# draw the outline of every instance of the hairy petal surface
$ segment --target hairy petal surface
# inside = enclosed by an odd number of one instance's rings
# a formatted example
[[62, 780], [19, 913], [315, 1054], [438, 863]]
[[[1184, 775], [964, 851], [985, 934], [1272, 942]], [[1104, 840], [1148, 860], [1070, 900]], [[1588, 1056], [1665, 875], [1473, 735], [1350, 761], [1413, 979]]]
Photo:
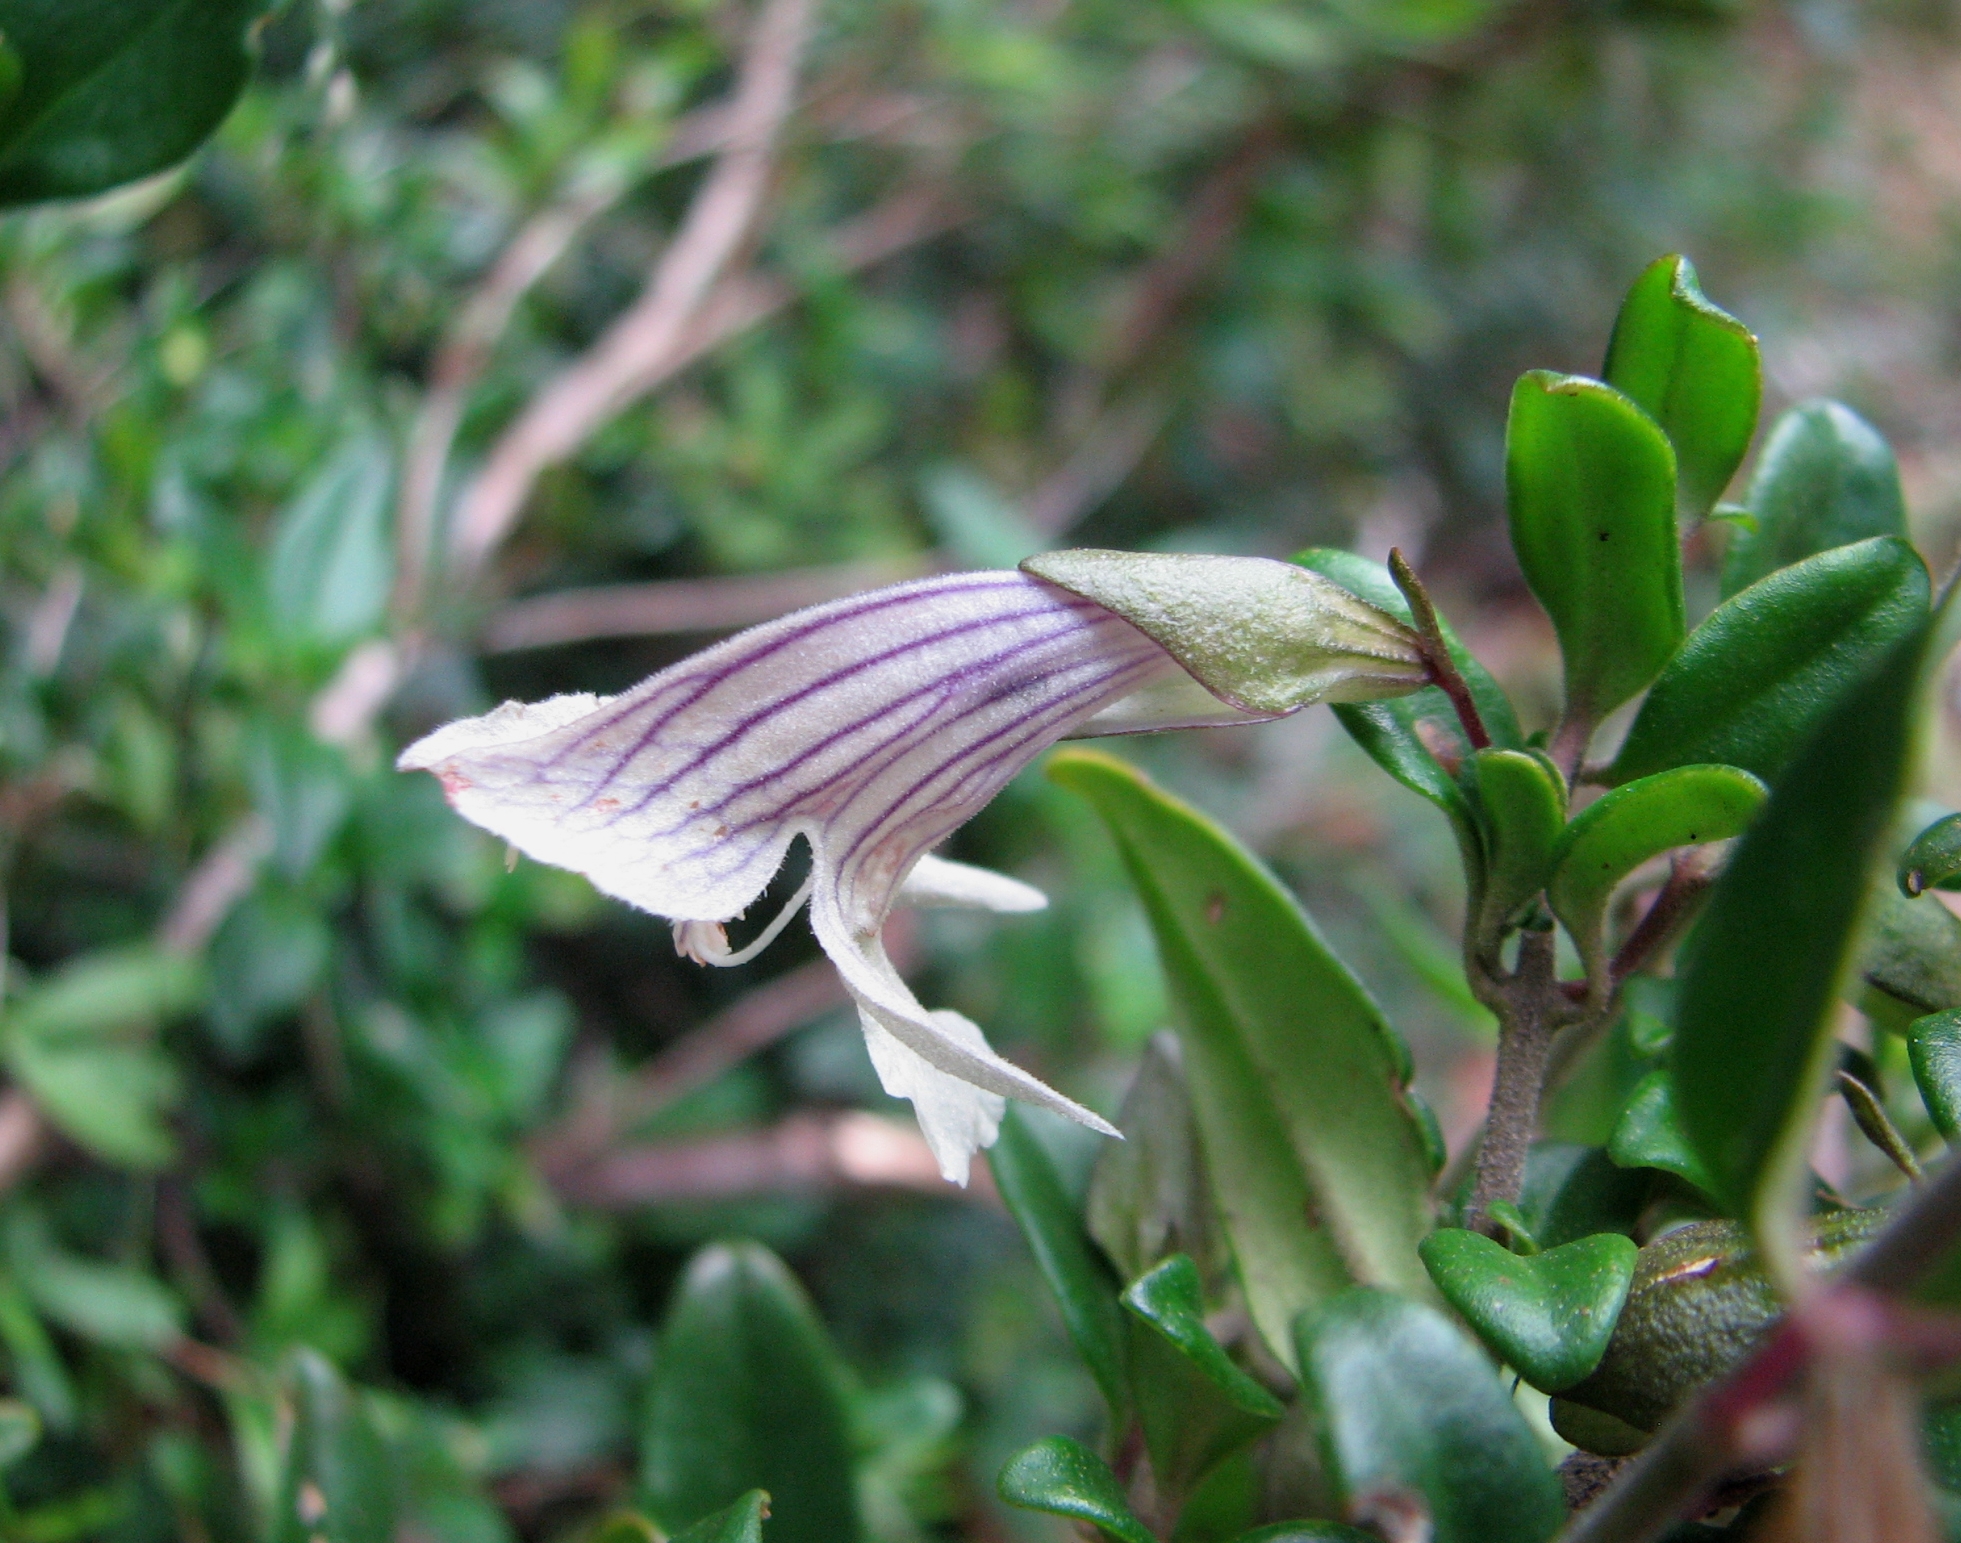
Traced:
[[[1182, 670], [1159, 645], [1103, 607], [1023, 573], [969, 573], [918, 581], [793, 614], [704, 651], [616, 697], [563, 696], [446, 726], [406, 750], [397, 765], [434, 772], [456, 810], [533, 858], [584, 873], [604, 892], [679, 922], [721, 923], [737, 915], [765, 889], [797, 834], [812, 845], [812, 926], [858, 1002], [880, 1076], [890, 1091], [912, 1099], [947, 1176], [964, 1180], [967, 1154], [993, 1137], [1003, 1095], [1023, 1098], [1109, 1132], [1107, 1124], [995, 1054], [967, 1019], [923, 1009], [887, 960], [878, 934], [903, 882], [930, 848], [979, 810], [1037, 753], [1104, 708]], [[946, 891], [947, 874], [929, 869], [921, 890]]]

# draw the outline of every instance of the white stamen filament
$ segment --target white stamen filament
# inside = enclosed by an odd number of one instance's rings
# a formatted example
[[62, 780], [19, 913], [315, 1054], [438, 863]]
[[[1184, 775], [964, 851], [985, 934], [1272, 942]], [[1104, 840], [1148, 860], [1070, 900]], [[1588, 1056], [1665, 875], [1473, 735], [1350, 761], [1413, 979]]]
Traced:
[[815, 876], [814, 870], [777, 915], [758, 935], [742, 948], [731, 951], [727, 948], [726, 931], [721, 923], [679, 922], [674, 924], [677, 952], [702, 964], [720, 967], [731, 967], [745, 963], [759, 955], [784, 929], [803, 907], [812, 892]]

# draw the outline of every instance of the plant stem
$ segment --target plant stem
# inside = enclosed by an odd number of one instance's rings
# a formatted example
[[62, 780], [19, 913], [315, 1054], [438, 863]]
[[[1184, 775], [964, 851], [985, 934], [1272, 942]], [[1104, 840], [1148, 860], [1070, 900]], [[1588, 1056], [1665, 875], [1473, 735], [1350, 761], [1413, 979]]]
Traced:
[[1398, 548], [1390, 550], [1388, 564], [1392, 577], [1409, 605], [1433, 683], [1446, 693], [1474, 751], [1488, 748], [1492, 742], [1475, 701], [1451, 653], [1436, 612], [1424, 586]]
[[1536, 930], [1521, 934], [1517, 972], [1494, 994], [1491, 1004], [1500, 1021], [1494, 1084], [1477, 1162], [1467, 1221], [1475, 1229], [1490, 1231], [1488, 1209], [1494, 1201], [1517, 1202], [1521, 1194], [1527, 1155], [1537, 1128], [1538, 1113], [1554, 1034], [1559, 1025], [1559, 986], [1555, 976], [1553, 933]]

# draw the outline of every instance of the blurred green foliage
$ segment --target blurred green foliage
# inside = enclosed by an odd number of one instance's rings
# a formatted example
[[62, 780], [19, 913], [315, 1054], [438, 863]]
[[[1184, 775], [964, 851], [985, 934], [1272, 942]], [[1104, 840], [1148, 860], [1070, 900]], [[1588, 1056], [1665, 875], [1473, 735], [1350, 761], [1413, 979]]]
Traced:
[[[1833, 389], [1876, 418], [1913, 468], [1950, 402], [1931, 356], [1885, 340], [1952, 336], [1944, 191], [1903, 151], [1871, 152], [1876, 95], [1915, 101], [1914, 56], [1949, 43], [1938, 8], [1771, 3], [825, 0], [762, 206], [727, 275], [772, 303], [650, 394], [599, 416], [531, 489], [518, 530], [474, 573], [414, 537], [411, 473], [452, 387], [456, 449], [427, 506], [448, 512], [520, 414], [631, 305], [698, 192], [752, 13], [706, 0], [290, 0], [259, 27], [257, 78], [189, 165], [91, 202], [30, 207], [0, 219], [0, 882], [5, 894], [0, 1325], [8, 1385], [45, 1430], [4, 1473], [23, 1538], [495, 1539], [578, 1535], [621, 1506], [654, 1502], [683, 1265], [709, 1237], [748, 1234], [784, 1253], [805, 1286], [752, 1269], [854, 1469], [841, 1504], [873, 1539], [1057, 1535], [991, 1498], [1000, 1459], [1041, 1432], [1092, 1428], [1096, 1402], [1014, 1232], [985, 1200], [771, 1170], [772, 1132], [876, 1133], [842, 1112], [889, 1114], [852, 1027], [821, 1004], [775, 1009], [795, 1035], [677, 1097], [630, 1074], [810, 950], [788, 940], [752, 971], [713, 976], [673, 957], [664, 928], [487, 842], [388, 761], [407, 735], [502, 697], [621, 687], [687, 646], [672, 636], [586, 637], [534, 650], [487, 647], [514, 596], [862, 561], [1004, 563], [1048, 543], [1282, 553], [1310, 543], [1423, 546], [1499, 619], [1523, 591], [1497, 533], [1506, 392], [1525, 364], [1589, 371], [1620, 292], [1655, 252], [1693, 249], [1713, 294], [1764, 327], [1774, 392]], [[1042, 921], [923, 927], [923, 966], [1014, 1055], [1106, 1107], [1165, 1008], [1146, 932], [1108, 841], [1064, 794], [1032, 783], [1003, 799], [963, 842], [1048, 883], [1059, 903]], [[1450, 904], [1448, 832], [1395, 792], [1348, 793], [1359, 756], [1274, 736], [1243, 747], [1146, 746], [1143, 755], [1277, 855], [1372, 985], [1426, 949]], [[1446, 992], [1382, 991], [1418, 1043], [1464, 1050], [1481, 1029]], [[663, 1522], [733, 1539], [754, 1526], [741, 1475]], [[1876, 325], [1829, 380], [1814, 357], [1855, 296]], [[1550, 701], [1542, 638], [1509, 650], [1524, 700]], [[496, 274], [558, 230], [562, 251], [500, 300]], [[1384, 856], [1353, 893], [1327, 854], [1379, 840]], [[904, 216], [876, 261], [851, 244], [867, 211]], [[1062, 1183], [1081, 1182], [1085, 1150], [1054, 1138]], [[1930, 519], [1961, 506], [1937, 481]]]

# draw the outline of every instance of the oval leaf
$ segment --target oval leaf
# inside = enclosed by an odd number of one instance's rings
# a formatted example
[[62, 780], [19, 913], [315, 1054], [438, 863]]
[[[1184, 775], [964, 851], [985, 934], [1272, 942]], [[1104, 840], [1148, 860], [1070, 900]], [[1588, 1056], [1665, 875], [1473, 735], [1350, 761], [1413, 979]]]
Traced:
[[1929, 627], [1900, 644], [1872, 677], [1850, 689], [1785, 773], [1716, 885], [1689, 952], [1670, 1057], [1677, 1116], [1714, 1186], [1710, 1192], [1731, 1214], [1747, 1219], [1777, 1278], [1789, 1283], [1798, 1271], [1808, 1138], [1833, 1060], [1832, 1022], [1871, 885], [1869, 880], [1909, 775]]
[[1750, 773], [1728, 765], [1684, 766], [1631, 782], [1602, 796], [1578, 815], [1559, 837], [1547, 892], [1549, 905], [1575, 941], [1598, 999], [1608, 990], [1605, 926], [1610, 898], [1620, 882], [1644, 863], [1668, 850], [1734, 838], [1745, 830], [1768, 796], [1764, 784]]
[[1699, 626], [1655, 682], [1612, 765], [1608, 781], [1622, 783], [1679, 765], [1710, 762], [1739, 766], [1772, 783], [1843, 692], [1877, 666], [1888, 650], [1926, 620], [1930, 590], [1926, 567], [1905, 540], [1879, 537], [1819, 554], [1769, 576], [1723, 603]]
[[1023, 561], [1022, 570], [1095, 602], [1125, 619], [1162, 646], [1216, 697], [1251, 713], [1284, 714], [1310, 703], [1363, 701], [1415, 692], [1428, 684], [1429, 675], [1415, 631], [1332, 581], [1296, 565], [1259, 558], [1082, 550], [1041, 554]]
[[1285, 1411], [1279, 1401], [1233, 1362], [1206, 1327], [1198, 1270], [1190, 1258], [1177, 1254], [1131, 1284], [1121, 1299], [1139, 1326], [1133, 1337], [1133, 1372], [1139, 1416], [1156, 1481], [1170, 1504], [1176, 1507], [1219, 1462], [1278, 1423]]
[[1614, 1128], [1607, 1149], [1611, 1160], [1626, 1169], [1650, 1168], [1675, 1175], [1706, 1194], [1714, 1194], [1714, 1183], [1699, 1153], [1682, 1128], [1676, 1111], [1673, 1085], [1666, 1067], [1648, 1073], [1637, 1085]]
[[705, 1247], [688, 1265], [667, 1318], [642, 1440], [642, 1480], [653, 1514], [672, 1531], [687, 1527], [760, 1488], [772, 1497], [771, 1543], [848, 1543], [861, 1535], [842, 1370], [827, 1336], [799, 1285], [775, 1256], [755, 1243], [729, 1243]]
[[358, 1390], [350, 1387], [327, 1359], [308, 1349], [295, 1354], [287, 1389], [293, 1414], [273, 1533], [274, 1543], [393, 1543], [397, 1535], [398, 1507], [395, 1466]]
[[1912, 1025], [1907, 1037], [1912, 1072], [1923, 1101], [1937, 1129], [1950, 1144], [1961, 1142], [1961, 1011], [1947, 1011], [1924, 1016]]
[[1126, 1391], [1124, 1321], [1118, 1306], [1118, 1283], [1090, 1240], [1046, 1150], [1028, 1129], [1018, 1106], [1010, 1105], [1003, 1115], [998, 1140], [989, 1153], [990, 1169], [1003, 1199], [1018, 1224], [1044, 1278], [1056, 1298], [1071, 1340], [1106, 1398], [1114, 1428], [1122, 1425], [1128, 1402]]
[[1857, 949], [1860, 1006], [1884, 1026], [1899, 1028], [1924, 1015], [1961, 1007], [1961, 919], [1935, 900], [1911, 901], [1901, 896], [1892, 883], [1877, 883]]
[[1130, 1512], [1122, 1486], [1102, 1459], [1069, 1437], [1055, 1436], [1038, 1441], [1009, 1460], [998, 1477], [997, 1488], [1002, 1499], [1011, 1505], [1088, 1522], [1115, 1543], [1158, 1543], [1154, 1535]]
[[1585, 1378], [1602, 1358], [1633, 1277], [1637, 1248], [1631, 1238], [1615, 1233], [1596, 1234], [1532, 1256], [1519, 1256], [1482, 1234], [1455, 1228], [1438, 1230], [1423, 1242], [1422, 1258], [1439, 1290], [1494, 1352], [1540, 1391], [1557, 1392]]
[[1931, 824], [1918, 835], [1903, 854], [1898, 866], [1897, 881], [1902, 894], [1916, 898], [1929, 888], [1954, 887], [1954, 881], [1961, 880], [1961, 814], [1951, 814]]
[[1159, 790], [1129, 765], [1104, 754], [1069, 750], [1051, 760], [1053, 780], [1089, 798], [1112, 830], [1150, 919], [1178, 1015], [1186, 1070], [1207, 1164], [1255, 1322], [1278, 1357], [1290, 1361], [1292, 1318], [1356, 1280], [1428, 1293], [1415, 1245], [1430, 1229], [1429, 1169], [1422, 1134], [1401, 1093], [1410, 1075], [1406, 1050], [1359, 983], [1333, 955], [1293, 896], [1218, 824]]
[[1675, 457], [1662, 430], [1633, 401], [1607, 385], [1582, 378], [1535, 370], [1522, 377], [1513, 394], [1507, 432], [1507, 499], [1512, 541], [1529, 586], [1554, 623], [1564, 661], [1567, 714], [1591, 725], [1653, 681], [1683, 639], [1684, 614], [1674, 506]]
[[1815, 554], [1875, 536], [1906, 536], [1905, 510], [1895, 459], [1883, 436], [1850, 409], [1835, 401], [1819, 399], [1799, 404], [1781, 415], [1766, 439], [1746, 500], [1756, 528], [1736, 528], [1723, 567], [1723, 593], [1730, 596], [1776, 571]]
[[1696, 519], [1706, 515], [1723, 493], [1747, 450], [1755, 428], [1763, 385], [1757, 340], [1738, 320], [1710, 303], [1699, 288], [1694, 267], [1685, 256], [1671, 255], [1657, 260], [1635, 282], [1618, 313], [1603, 373], [1606, 381], [1641, 406], [1666, 432], [1678, 460], [1678, 504], [1683, 515]]
[[1149, 1041], [1116, 1122], [1125, 1139], [1103, 1144], [1095, 1161], [1086, 1206], [1086, 1225], [1091, 1235], [1126, 1278], [1136, 1278], [1173, 1253], [1184, 1253], [1199, 1263], [1203, 1278], [1210, 1283], [1230, 1267], [1204, 1170], [1178, 1040], [1170, 1031], [1160, 1031]]
[[1560, 775], [1537, 752], [1493, 749], [1481, 751], [1473, 758], [1474, 777], [1486, 835], [1485, 877], [1477, 933], [1482, 946], [1494, 947], [1507, 919], [1544, 886], [1566, 817], [1566, 789]]
[[100, 0], [82, 12], [70, 4], [13, 4], [5, 9], [6, 43], [18, 67], [18, 85], [0, 118], [0, 205], [93, 194], [160, 170], [186, 157], [217, 127], [237, 99], [250, 74], [249, 28], [264, 0]]
[[1331, 1476], [1347, 1500], [1387, 1491], [1420, 1496], [1431, 1516], [1435, 1543], [1542, 1543], [1557, 1531], [1566, 1514], [1561, 1489], [1529, 1428], [1484, 1354], [1439, 1312], [1383, 1291], [1359, 1288], [1344, 1293], [1321, 1312], [1301, 1319], [1299, 1354], [1307, 1389], [1317, 1412]]

